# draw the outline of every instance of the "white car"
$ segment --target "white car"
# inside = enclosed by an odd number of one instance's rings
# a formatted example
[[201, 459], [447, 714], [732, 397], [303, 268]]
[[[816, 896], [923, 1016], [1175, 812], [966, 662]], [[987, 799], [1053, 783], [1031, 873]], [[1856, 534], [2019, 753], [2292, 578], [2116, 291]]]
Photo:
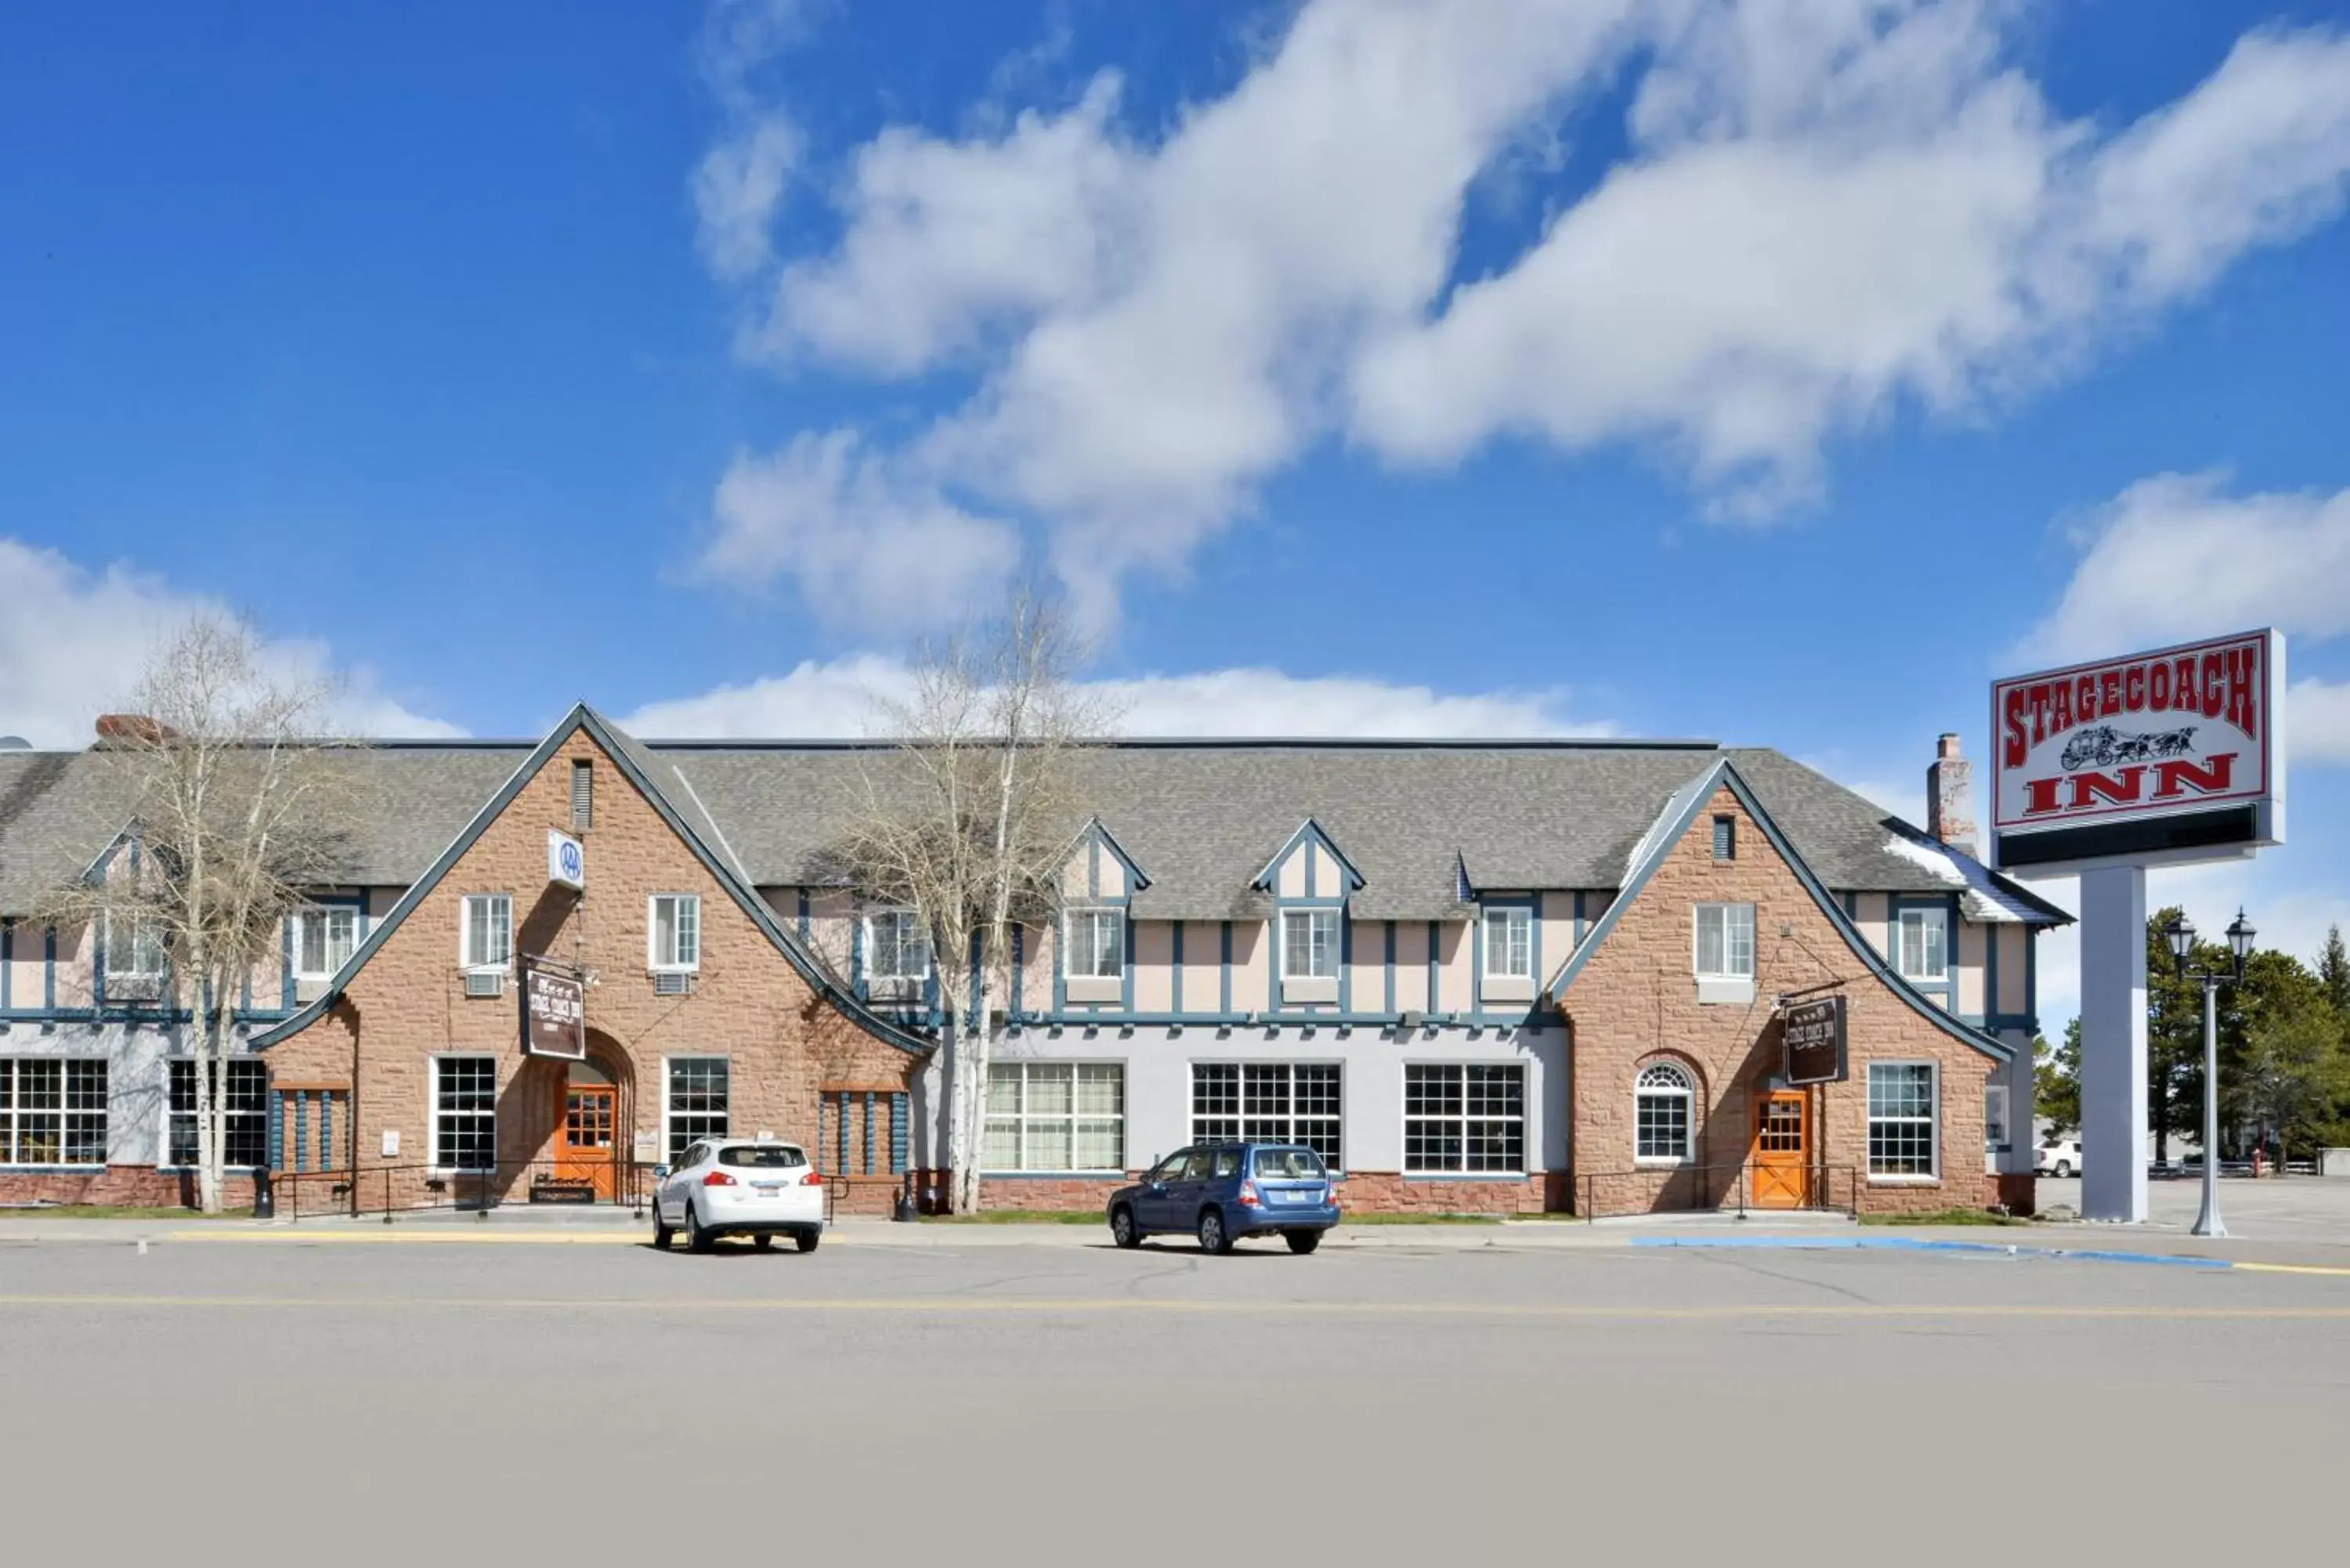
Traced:
[[790, 1234], [802, 1252], [816, 1250], [826, 1221], [823, 1179], [800, 1146], [770, 1140], [708, 1138], [688, 1146], [655, 1189], [653, 1246], [666, 1251], [675, 1231], [685, 1231], [691, 1251], [705, 1253], [721, 1235], [749, 1235], [760, 1249], [769, 1248], [777, 1234]]
[[2080, 1174], [2082, 1168], [2081, 1147], [2076, 1139], [2052, 1139], [2040, 1146], [2035, 1154], [2035, 1171], [2037, 1175], [2068, 1178]]

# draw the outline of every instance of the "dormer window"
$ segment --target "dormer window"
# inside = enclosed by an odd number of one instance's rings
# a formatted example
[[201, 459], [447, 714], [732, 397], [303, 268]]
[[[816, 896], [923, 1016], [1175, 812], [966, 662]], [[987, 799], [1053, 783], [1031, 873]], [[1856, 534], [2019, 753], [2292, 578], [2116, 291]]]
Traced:
[[1534, 911], [1531, 902], [1489, 904], [1482, 914], [1481, 996], [1487, 1002], [1527, 1002], [1533, 1000], [1534, 973]]
[[1341, 948], [1341, 911], [1336, 908], [1287, 909], [1282, 912], [1280, 965], [1284, 1002], [1336, 1002]]
[[1065, 912], [1065, 985], [1067, 1000], [1073, 1002], [1122, 1002], [1126, 967], [1126, 917], [1123, 909], [1075, 909]]
[[917, 992], [931, 971], [931, 950], [928, 934], [918, 915], [910, 909], [876, 909], [866, 915], [866, 971], [869, 992], [899, 997]]
[[290, 919], [292, 929], [290, 944], [294, 974], [297, 981], [324, 981], [338, 971], [352, 955], [356, 943], [357, 911], [349, 908], [317, 908], [296, 911]]

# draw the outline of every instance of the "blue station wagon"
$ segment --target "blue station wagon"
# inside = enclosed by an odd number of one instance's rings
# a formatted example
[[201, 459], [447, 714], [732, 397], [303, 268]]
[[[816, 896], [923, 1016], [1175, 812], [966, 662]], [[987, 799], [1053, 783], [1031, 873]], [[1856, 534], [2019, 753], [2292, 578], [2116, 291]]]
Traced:
[[1108, 1199], [1107, 1215], [1114, 1241], [1120, 1248], [1135, 1248], [1151, 1234], [1195, 1234], [1203, 1251], [1222, 1255], [1244, 1237], [1278, 1231], [1295, 1253], [1311, 1253], [1341, 1216], [1328, 1169], [1315, 1150], [1301, 1145], [1234, 1142], [1188, 1147], [1160, 1161], [1139, 1182], [1118, 1189]]

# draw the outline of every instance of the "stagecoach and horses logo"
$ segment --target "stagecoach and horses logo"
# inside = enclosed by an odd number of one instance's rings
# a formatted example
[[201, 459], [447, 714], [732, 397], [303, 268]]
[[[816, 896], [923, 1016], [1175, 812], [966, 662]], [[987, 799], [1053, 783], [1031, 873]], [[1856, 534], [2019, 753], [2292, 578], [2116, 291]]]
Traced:
[[2153, 733], [2129, 733], [2102, 723], [2079, 731], [2067, 742], [2059, 760], [2068, 774], [2091, 766], [2105, 768], [2126, 763], [2189, 755], [2198, 726], [2191, 725]]

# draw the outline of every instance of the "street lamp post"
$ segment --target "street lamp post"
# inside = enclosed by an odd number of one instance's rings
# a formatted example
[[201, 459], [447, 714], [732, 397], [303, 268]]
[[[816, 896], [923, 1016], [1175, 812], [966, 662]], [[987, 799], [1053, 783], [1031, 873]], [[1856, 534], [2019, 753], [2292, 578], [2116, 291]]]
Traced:
[[2225, 1237], [2228, 1233], [2219, 1213], [2217, 1190], [2218, 1126], [2216, 992], [2221, 983], [2240, 983], [2256, 933], [2241, 910], [2226, 932], [2233, 960], [2232, 972], [2198, 970], [2189, 967], [2197, 931], [2183, 913], [2174, 916], [2163, 929], [2181, 978], [2201, 983], [2203, 999], [2205, 1085], [2203, 1114], [2201, 1206], [2191, 1232], [2197, 1236]]

